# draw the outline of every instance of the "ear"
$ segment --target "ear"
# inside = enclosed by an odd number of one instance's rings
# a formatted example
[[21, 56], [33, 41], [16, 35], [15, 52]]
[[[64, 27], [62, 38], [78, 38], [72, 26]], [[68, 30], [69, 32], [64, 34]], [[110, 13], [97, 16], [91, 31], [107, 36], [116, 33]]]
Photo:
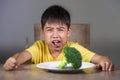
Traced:
[[44, 39], [44, 31], [45, 30], [41, 29], [41, 38]]
[[68, 38], [71, 34], [71, 26], [68, 30]]

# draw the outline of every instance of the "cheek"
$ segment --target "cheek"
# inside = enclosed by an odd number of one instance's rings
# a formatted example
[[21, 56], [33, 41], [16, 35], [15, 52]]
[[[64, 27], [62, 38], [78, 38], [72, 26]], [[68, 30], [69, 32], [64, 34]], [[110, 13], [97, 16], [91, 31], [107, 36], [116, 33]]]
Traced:
[[50, 40], [49, 37], [50, 39], [50, 35], [48, 34], [44, 34], [44, 40], [46, 41]]
[[68, 38], [68, 35], [66, 34], [64, 34], [61, 36], [63, 41], [66, 42]]

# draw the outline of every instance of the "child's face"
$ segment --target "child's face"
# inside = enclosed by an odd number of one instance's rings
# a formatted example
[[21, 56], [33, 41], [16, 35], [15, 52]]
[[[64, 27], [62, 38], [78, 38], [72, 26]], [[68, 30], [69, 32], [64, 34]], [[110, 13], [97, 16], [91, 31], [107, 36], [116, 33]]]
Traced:
[[62, 50], [62, 49], [66, 43], [67, 40], [71, 32], [71, 30], [67, 28], [68, 27], [64, 24], [52, 23], [46, 23], [42, 32], [43, 32], [43, 35], [44, 39], [47, 43], [49, 47], [49, 49], [55, 50], [59, 51]]

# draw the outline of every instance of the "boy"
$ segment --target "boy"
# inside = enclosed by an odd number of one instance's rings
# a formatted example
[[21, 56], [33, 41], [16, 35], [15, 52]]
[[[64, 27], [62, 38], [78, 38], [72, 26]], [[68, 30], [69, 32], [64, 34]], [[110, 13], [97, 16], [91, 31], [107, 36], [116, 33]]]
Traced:
[[62, 51], [65, 46], [75, 47], [76, 49], [80, 51], [83, 58], [83, 60], [81, 61], [91, 62], [98, 65], [98, 66], [102, 68], [102, 70], [111, 71], [113, 69], [113, 65], [110, 59], [104, 56], [99, 55], [92, 52], [77, 43], [67, 41], [67, 40], [70, 35], [71, 31], [70, 27], [70, 23], [71, 21], [69, 12], [62, 7], [60, 6], [54, 5], [45, 10], [45, 11], [42, 15], [41, 21], [42, 31], [43, 36], [44, 40], [40, 40], [35, 42], [32, 46], [25, 50], [19, 53], [17, 53], [12, 57], [6, 60], [5, 64], [3, 66], [5, 70], [12, 70], [16, 68], [25, 62], [29, 60], [33, 63], [35, 64], [43, 62], [54, 61], [63, 60], [64, 56], [64, 55], [63, 51]]

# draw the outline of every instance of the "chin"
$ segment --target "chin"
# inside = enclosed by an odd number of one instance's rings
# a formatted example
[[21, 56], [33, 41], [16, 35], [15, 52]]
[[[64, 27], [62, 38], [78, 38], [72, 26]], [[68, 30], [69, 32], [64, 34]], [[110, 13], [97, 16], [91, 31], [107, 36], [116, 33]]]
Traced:
[[62, 47], [55, 47], [54, 49], [58, 51], [62, 50]]

